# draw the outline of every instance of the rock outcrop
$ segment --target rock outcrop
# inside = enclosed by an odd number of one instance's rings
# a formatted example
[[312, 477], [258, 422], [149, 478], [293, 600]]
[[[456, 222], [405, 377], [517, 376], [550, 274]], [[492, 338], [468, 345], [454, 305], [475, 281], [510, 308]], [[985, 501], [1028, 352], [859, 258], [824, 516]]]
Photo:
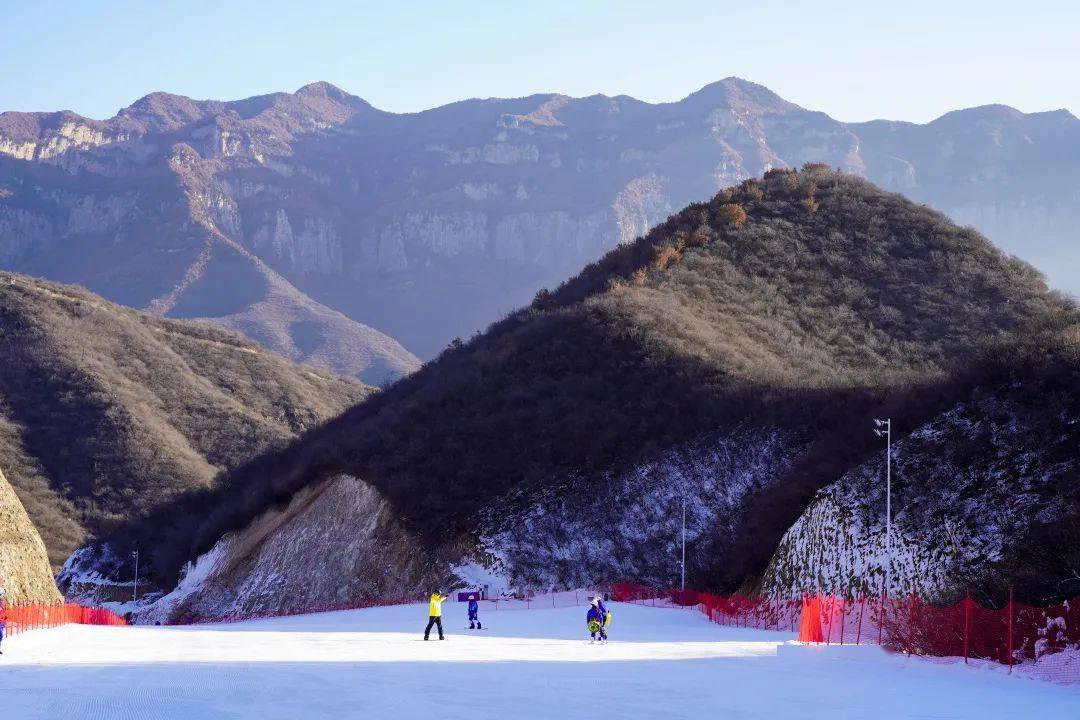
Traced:
[[53, 578], [47, 552], [39, 535], [16, 494], [0, 469], [0, 587], [4, 588], [6, 602], [14, 604], [31, 602], [38, 603], [50, 603], [59, 601], [61, 597]]
[[420, 598], [433, 589], [451, 586], [450, 553], [429, 552], [400, 524], [399, 519], [379, 492], [361, 480], [344, 474], [296, 494], [285, 508], [268, 510], [241, 530], [228, 534], [190, 567], [176, 589], [141, 612], [140, 622], [159, 620], [177, 622], [309, 610], [313, 608], [348, 607], [372, 598]]

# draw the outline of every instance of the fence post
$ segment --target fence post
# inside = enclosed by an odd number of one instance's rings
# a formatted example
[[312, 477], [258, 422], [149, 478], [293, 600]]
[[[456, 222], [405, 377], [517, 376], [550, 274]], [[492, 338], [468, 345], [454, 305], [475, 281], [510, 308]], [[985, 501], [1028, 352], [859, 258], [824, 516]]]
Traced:
[[912, 655], [914, 650], [915, 617], [916, 613], [915, 609], [916, 595], [913, 590], [909, 597], [909, 621], [908, 644], [908, 656]]
[[846, 603], [846, 599], [843, 588], [841, 586], [839, 598], [840, 608], [841, 629], [840, 638], [840, 645], [844, 644], [845, 629], [846, 621], [846, 612], [847, 608]]
[[963, 639], [964, 659], [965, 664], [968, 664], [970, 641], [971, 600], [970, 593], [970, 588], [966, 592], [964, 603], [964, 635]]
[[859, 614], [857, 624], [856, 646], [860, 644], [861, 634], [861, 626], [865, 605], [865, 596], [863, 593], [863, 589], [860, 585], [859, 608]]
[[878, 645], [882, 645], [882, 631], [885, 620], [885, 597], [886, 588], [884, 578], [882, 581], [882, 591], [879, 597], [879, 607], [878, 630]]
[[1013, 644], [1014, 640], [1013, 635], [1013, 619], [1015, 606], [1014, 601], [1014, 590], [1010, 586], [1009, 591], [1008, 622], [1008, 643], [1007, 641], [1009, 670], [1010, 674], [1013, 664]]
[[[829, 645], [831, 640], [831, 635], [833, 627], [833, 609], [830, 604], [825, 602], [823, 598], [822, 604], [825, 609], [825, 616], [827, 625], [827, 629], [825, 641], [825, 645]], [[821, 598], [822, 594], [819, 592], [817, 597]]]

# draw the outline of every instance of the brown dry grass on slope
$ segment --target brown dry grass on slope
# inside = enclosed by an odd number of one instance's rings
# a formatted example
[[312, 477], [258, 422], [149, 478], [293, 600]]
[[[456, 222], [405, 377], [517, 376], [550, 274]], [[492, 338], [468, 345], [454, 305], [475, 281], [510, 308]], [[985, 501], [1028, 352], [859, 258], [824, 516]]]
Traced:
[[166, 320], [114, 305], [84, 290], [0, 272], [0, 448], [10, 460], [8, 477], [47, 545], [53, 567], [60, 565], [81, 541], [109, 533], [117, 527], [156, 508], [188, 489], [209, 487], [217, 474], [325, 420], [368, 394], [369, 387], [294, 364], [233, 333], [204, 324]]

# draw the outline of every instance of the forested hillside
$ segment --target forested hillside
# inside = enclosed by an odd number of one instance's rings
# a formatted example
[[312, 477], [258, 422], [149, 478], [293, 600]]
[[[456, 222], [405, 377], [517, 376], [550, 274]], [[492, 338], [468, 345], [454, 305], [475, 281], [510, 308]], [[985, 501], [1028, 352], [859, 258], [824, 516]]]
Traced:
[[44, 540], [53, 568], [59, 568], [79, 545], [107, 535], [192, 489], [211, 487], [217, 474], [277, 446], [296, 434], [313, 427], [370, 393], [366, 386], [291, 363], [240, 336], [206, 324], [165, 320], [109, 303], [82, 289], [0, 272], [0, 464]]
[[[268, 453], [230, 473], [220, 489], [186, 498], [187, 511], [154, 520], [166, 540], [155, 553], [154, 572], [173, 579], [182, 564], [302, 488], [348, 474], [370, 485], [390, 504], [404, 526], [430, 546], [471, 537], [497, 556], [506, 572], [538, 582], [591, 581], [619, 573], [654, 580], [671, 568], [663, 549], [671, 540], [665, 510], [679, 494], [693, 494], [696, 573], [718, 586], [735, 587], [763, 570], [776, 543], [817, 491], [872, 448], [864, 428], [875, 413], [902, 410], [913, 418], [928, 417], [949, 404], [988, 352], [1011, 335], [1058, 328], [1074, 321], [1074, 307], [1049, 291], [1033, 268], [1005, 255], [972, 230], [957, 227], [936, 212], [819, 165], [797, 172], [777, 169], [680, 212], [634, 243], [618, 248], [571, 280], [462, 345], [452, 347], [421, 371], [278, 451]], [[584, 564], [574, 562], [583, 533], [613, 548]], [[745, 517], [755, 499], [777, 489], [785, 500], [758, 517]], [[561, 528], [530, 538], [526, 529]], [[746, 540], [757, 549], [738, 551]]]

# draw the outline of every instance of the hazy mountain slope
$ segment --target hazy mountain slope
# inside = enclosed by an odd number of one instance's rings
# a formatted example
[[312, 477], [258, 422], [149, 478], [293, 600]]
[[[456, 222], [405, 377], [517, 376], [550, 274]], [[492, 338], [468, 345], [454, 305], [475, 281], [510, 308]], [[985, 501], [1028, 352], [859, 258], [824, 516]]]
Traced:
[[[368, 328], [342, 325], [325, 307], [392, 336], [422, 357], [434, 357], [454, 336], [467, 337], [616, 246], [648, 231], [677, 209], [770, 168], [821, 160], [938, 207], [962, 224], [973, 224], [1003, 247], [1039, 264], [1061, 288], [1080, 289], [1074, 254], [1080, 174], [1080, 121], [1065, 112], [1026, 115], [1007, 108], [979, 108], [951, 113], [928, 125], [883, 122], [847, 124], [787, 102], [760, 85], [729, 77], [674, 103], [648, 104], [626, 96], [573, 98], [550, 94], [511, 99], [467, 100], [416, 114], [392, 115], [325, 83], [235, 102], [196, 101], [163, 93], [148, 96], [106, 121], [87, 120], [70, 113], [0, 115], [0, 267], [82, 284], [116, 301], [177, 316], [214, 318], [293, 358], [329, 363], [337, 371], [380, 380], [377, 367], [400, 375], [417, 367], [409, 352]], [[334, 349], [325, 342], [348, 331], [352, 339]]]
[[1054, 284], [1080, 295], [1080, 258], [1075, 251], [1078, 225], [1078, 181], [1080, 177], [1080, 121], [1066, 110], [1026, 114], [1006, 106], [994, 105], [951, 112], [926, 125], [881, 121], [847, 125], [861, 139], [860, 152], [867, 176], [885, 187], [940, 208], [959, 223], [979, 228], [998, 244], [1040, 267]]
[[0, 470], [0, 585], [5, 591], [5, 602], [12, 604], [31, 602], [51, 603], [60, 599], [52, 574], [44, 544], [13, 489], [9, 484], [2, 470]]
[[81, 289], [4, 273], [0, 275], [0, 355], [4, 358], [0, 380], [0, 450], [7, 475], [45, 541], [54, 567], [63, 563], [77, 546], [159, 507], [187, 489], [210, 486], [214, 476], [331, 416], [369, 393], [369, 388], [291, 363], [234, 334], [203, 324], [166, 320], [117, 306]]
[[[1080, 438], [1080, 325], [1059, 335], [996, 357], [987, 375], [956, 404], [917, 427], [899, 427], [902, 439], [894, 444], [893, 481], [893, 567], [890, 575], [892, 595], [918, 590], [950, 602], [969, 588], [981, 593], [980, 601], [997, 603], [1005, 600], [1008, 585], [1016, 585], [1024, 603], [1045, 604], [1080, 593], [1080, 577], [1077, 573], [1076, 509], [1080, 507], [1080, 460], [1076, 452]], [[805, 590], [841, 588], [850, 593], [877, 594], [883, 590], [886, 559], [884, 449], [818, 493], [806, 511], [784, 536], [761, 583], [765, 592], [795, 597]]]
[[[272, 452], [230, 474], [221, 491], [187, 499], [187, 514], [154, 520], [157, 531], [169, 525], [153, 561], [156, 572], [167, 578], [185, 560], [208, 550], [224, 532], [239, 529], [301, 488], [349, 474], [370, 484], [389, 502], [409, 530], [430, 545], [481, 538], [507, 574], [540, 582], [599, 581], [616, 575], [655, 578], [671, 571], [668, 557], [644, 548], [670, 543], [671, 523], [646, 522], [634, 500], [649, 495], [649, 507], [670, 509], [677, 496], [692, 493], [694, 531], [712, 544], [699, 543], [693, 559], [700, 578], [729, 563], [735, 545], [729, 537], [753, 496], [773, 486], [796, 487], [800, 497], [777, 511], [797, 516], [816, 490], [836, 478], [819, 456], [850, 438], [851, 428], [892, 403], [927, 416], [948, 400], [949, 377], [995, 336], [1068, 321], [1072, 308], [1047, 290], [1032, 268], [1005, 256], [973, 231], [957, 228], [939, 214], [853, 178], [817, 166], [800, 173], [777, 171], [680, 212], [639, 241], [614, 251], [575, 278], [409, 377], [278, 452]], [[620, 556], [581, 557], [582, 540], [593, 532], [609, 539], [618, 524]], [[755, 530], [758, 545], [773, 548], [786, 526]], [[524, 539], [514, 531], [526, 523], [565, 530]], [[764, 569], [768, 548], [759, 566], [746, 568], [735, 584]]]
[[[281, 150], [297, 128], [282, 117], [306, 107], [301, 98], [286, 96], [292, 102], [283, 109], [274, 104], [247, 122], [221, 102], [194, 104], [183, 98], [161, 95], [148, 97], [106, 123], [83, 123], [72, 116], [31, 124], [19, 113], [0, 114], [0, 135], [15, 134], [7, 146], [14, 158], [0, 157], [0, 267], [82, 285], [120, 303], [175, 317], [203, 317], [243, 332], [287, 357], [325, 366], [338, 373], [380, 383], [412, 371], [420, 362], [395, 341], [312, 300], [215, 227], [209, 214], [227, 212], [229, 207], [206, 164], [227, 150], [232, 124], [242, 123], [250, 152], [258, 154], [267, 145]], [[341, 120], [341, 109], [314, 106], [329, 119]]]

